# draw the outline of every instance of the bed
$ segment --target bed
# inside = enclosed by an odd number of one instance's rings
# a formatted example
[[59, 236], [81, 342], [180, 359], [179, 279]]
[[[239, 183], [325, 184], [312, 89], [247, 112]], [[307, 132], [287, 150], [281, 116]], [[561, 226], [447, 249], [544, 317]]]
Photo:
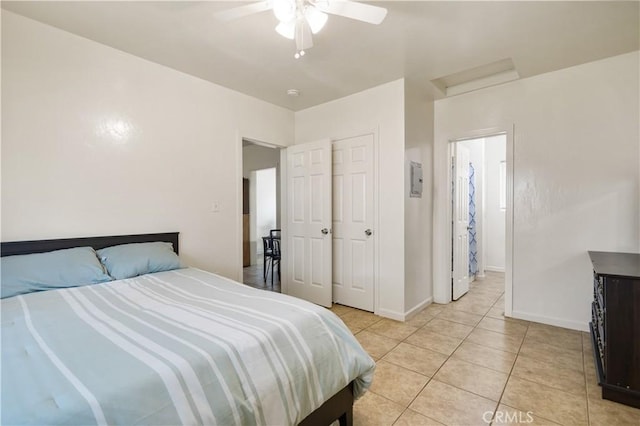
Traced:
[[[106, 282], [13, 295], [2, 299], [2, 365], [1, 424], [114, 424], [327, 425], [337, 420], [342, 425], [352, 424], [353, 401], [365, 392], [372, 380], [375, 364], [339, 318], [326, 309], [289, 296], [258, 290], [203, 270], [180, 267]], [[3, 262], [10, 256], [43, 253], [81, 247], [96, 250], [109, 278], [116, 275], [117, 257], [102, 256], [114, 247], [141, 247], [147, 244], [170, 244], [172, 252], [178, 253], [178, 233], [152, 234], [2, 243]], [[125, 262], [134, 256], [126, 251]]]

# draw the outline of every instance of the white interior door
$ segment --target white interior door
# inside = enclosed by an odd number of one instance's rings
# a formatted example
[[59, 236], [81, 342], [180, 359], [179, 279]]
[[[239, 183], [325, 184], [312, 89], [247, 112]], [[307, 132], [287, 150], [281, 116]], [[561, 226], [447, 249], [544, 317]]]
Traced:
[[453, 162], [454, 166], [453, 175], [453, 265], [452, 278], [452, 299], [457, 300], [469, 290], [469, 242], [468, 238], [469, 232], [469, 153], [468, 149], [455, 142], [454, 147], [455, 152]]
[[332, 155], [333, 159], [333, 281], [333, 300], [341, 304], [369, 311], [374, 311], [374, 244], [373, 215], [374, 211], [373, 190], [373, 135], [364, 135], [334, 142]]
[[287, 274], [287, 291], [290, 295], [304, 299], [323, 306], [330, 307], [332, 302], [332, 287], [331, 282], [332, 260], [331, 227], [332, 202], [331, 171], [331, 143], [328, 139], [321, 141], [297, 145], [287, 148], [287, 212], [286, 251], [283, 252]]

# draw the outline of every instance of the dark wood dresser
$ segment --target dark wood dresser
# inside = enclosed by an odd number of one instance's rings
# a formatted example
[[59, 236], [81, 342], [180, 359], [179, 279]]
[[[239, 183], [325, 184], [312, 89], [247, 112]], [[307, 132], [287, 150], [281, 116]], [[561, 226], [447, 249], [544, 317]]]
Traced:
[[594, 280], [594, 299], [592, 303], [592, 320], [590, 327], [599, 384], [602, 388], [602, 398], [640, 408], [640, 254], [590, 251], [589, 255], [593, 264]]

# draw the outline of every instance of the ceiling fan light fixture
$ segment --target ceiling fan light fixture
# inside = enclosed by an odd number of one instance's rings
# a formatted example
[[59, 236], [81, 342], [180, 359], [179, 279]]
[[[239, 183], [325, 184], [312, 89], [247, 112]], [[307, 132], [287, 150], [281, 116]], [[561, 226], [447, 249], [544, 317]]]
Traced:
[[305, 51], [313, 47], [312, 35], [318, 33], [325, 25], [328, 19], [328, 14], [336, 15], [372, 24], [379, 24], [386, 18], [387, 8], [371, 5], [353, 0], [261, 0], [254, 3], [247, 4], [222, 11], [216, 14], [219, 19], [226, 22], [271, 9], [279, 22], [275, 29], [277, 33], [288, 39], [294, 40], [296, 45], [296, 52], [294, 56], [297, 59], [305, 55]]
[[288, 22], [280, 22], [275, 28], [278, 33], [279, 34], [284, 37], [288, 39], [293, 40], [295, 37], [295, 21], [292, 21]]
[[310, 27], [313, 34], [317, 33], [323, 28], [327, 21], [328, 15], [325, 13], [312, 6], [307, 6], [305, 9], [304, 15]]
[[289, 22], [295, 18], [296, 14], [296, 4], [294, 0], [273, 0], [273, 6], [272, 6], [275, 17], [282, 23]]

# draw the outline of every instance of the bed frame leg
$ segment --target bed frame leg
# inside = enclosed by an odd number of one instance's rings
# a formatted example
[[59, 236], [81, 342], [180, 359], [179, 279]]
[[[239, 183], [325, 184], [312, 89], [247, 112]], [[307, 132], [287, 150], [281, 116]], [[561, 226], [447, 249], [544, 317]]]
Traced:
[[342, 426], [353, 426], [353, 406], [350, 406], [348, 410], [343, 414], [339, 417], [339, 425]]

